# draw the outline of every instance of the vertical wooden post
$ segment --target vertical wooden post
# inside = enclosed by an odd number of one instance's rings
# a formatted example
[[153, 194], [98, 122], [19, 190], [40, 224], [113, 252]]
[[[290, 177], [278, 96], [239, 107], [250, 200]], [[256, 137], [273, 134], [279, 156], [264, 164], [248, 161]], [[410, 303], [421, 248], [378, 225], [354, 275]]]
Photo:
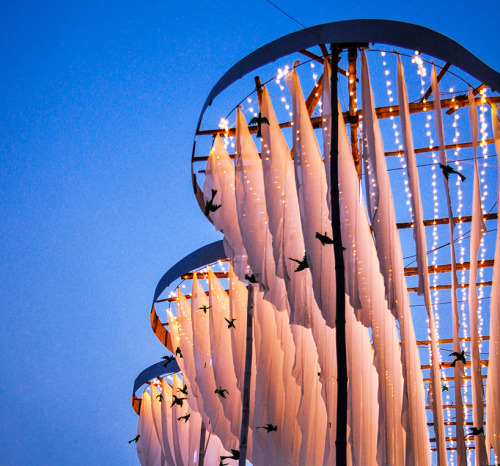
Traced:
[[246, 348], [243, 391], [242, 410], [242, 416], [240, 436], [239, 449], [240, 453], [239, 460], [239, 466], [245, 466], [247, 453], [248, 441], [248, 433], [250, 414], [250, 398], [251, 376], [253, 345], [253, 321], [254, 299], [254, 288], [250, 283], [247, 287], [248, 295], [247, 307]]
[[344, 264], [340, 218], [340, 197], [338, 185], [338, 127], [339, 123], [338, 108], [338, 91], [337, 66], [342, 48], [332, 43], [331, 48], [332, 55], [331, 66], [332, 70], [331, 77], [331, 107], [332, 111], [331, 122], [331, 159], [330, 164], [332, 229], [334, 244], [336, 287], [336, 316], [335, 320], [336, 330], [337, 370], [337, 425], [335, 445], [336, 451], [336, 466], [346, 466], [347, 462], [347, 386], [348, 378], [347, 373], [345, 323], [345, 287]]
[[198, 460], [198, 466], [203, 466], [204, 464], [205, 455], [206, 451], [205, 439], [206, 429], [204, 424], [202, 421], [201, 427], [200, 438], [200, 442]]
[[349, 115], [348, 120], [350, 125], [351, 145], [352, 154], [357, 172], [359, 178], [361, 171], [361, 167], [358, 149], [358, 142], [357, 133], [358, 123], [357, 106], [356, 77], [357, 71], [356, 67], [357, 59], [357, 47], [349, 47], [348, 52], [348, 70], [349, 74], [348, 78], [349, 102]]

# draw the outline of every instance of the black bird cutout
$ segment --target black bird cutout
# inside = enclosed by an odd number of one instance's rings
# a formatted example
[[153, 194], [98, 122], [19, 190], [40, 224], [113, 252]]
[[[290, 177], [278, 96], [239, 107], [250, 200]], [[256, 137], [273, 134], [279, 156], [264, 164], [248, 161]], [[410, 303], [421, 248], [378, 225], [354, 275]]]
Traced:
[[228, 324], [228, 328], [235, 328], [234, 321], [238, 319], [234, 318], [230, 319], [224, 318], [225, 320]]
[[245, 279], [251, 283], [255, 283], [256, 285], [257, 281], [254, 274], [251, 275], [245, 274]]
[[138, 435], [132, 439], [128, 441], [128, 444], [135, 443], [137, 443], [140, 437], [140, 434], [136, 434]]
[[484, 433], [484, 429], [482, 427], [478, 429], [479, 428], [473, 427], [469, 428], [470, 432], [471, 431], [469, 435], [477, 436], [481, 434], [482, 433]]
[[319, 239], [319, 240], [323, 246], [329, 244], [334, 244], [334, 243], [333, 239], [328, 236], [326, 231], [324, 235], [320, 234], [322, 233], [316, 232], [315, 237], [315, 238]]
[[449, 387], [443, 384], [442, 385], [442, 392], [449, 391]]
[[262, 428], [260, 429], [264, 429], [268, 432], [267, 433], [274, 431], [277, 431], [278, 428], [277, 425], [274, 425], [269, 423], [264, 426], [258, 426], [257, 429]]
[[174, 405], [178, 405], [181, 407], [183, 406], [183, 402], [188, 398], [183, 397], [185, 398], [177, 397], [176, 395], [172, 395], [173, 397], [173, 399], [170, 407], [172, 408]]
[[187, 385], [185, 383], [183, 387], [184, 388], [178, 388], [178, 391], [184, 394], [184, 395], [188, 395]]
[[156, 397], [161, 403], [163, 400], [163, 393], [162, 395], [161, 393], [157, 395]]
[[190, 413], [187, 413], [187, 414], [176, 419], [179, 421], [184, 420], [186, 424], [187, 422], [188, 421], [190, 417]]
[[254, 117], [250, 120], [249, 125], [257, 124], [258, 126], [257, 136], [258, 138], [262, 138], [261, 127], [262, 129], [262, 124], [266, 124], [269, 125], [269, 120], [259, 112], [258, 117]]
[[212, 306], [203, 305], [198, 308], [198, 309], [203, 311], [206, 315], [208, 308], [209, 310]]
[[296, 267], [295, 272], [298, 272], [306, 269], [310, 267], [309, 266], [307, 260], [307, 256], [305, 253], [302, 260], [291, 258], [289, 258], [289, 259], [299, 264], [297, 268]]
[[455, 169], [449, 165], [446, 165], [440, 164], [440, 166], [446, 179], [449, 179], [449, 175], [451, 174], [455, 174], [459, 176], [460, 177], [462, 182], [466, 181], [466, 177], [460, 172]]
[[181, 347], [177, 347], [175, 353], [176, 357], [177, 355], [181, 358], [183, 358], [182, 352], [180, 348]]
[[165, 364], [164, 362], [163, 367], [167, 367], [174, 359], [175, 361], [175, 356], [165, 356], [161, 358], [165, 360]]
[[215, 389], [215, 393], [222, 397], [222, 398], [226, 398], [226, 392], [229, 396], [229, 394], [228, 390], [224, 389], [222, 389], [222, 387]]
[[456, 352], [452, 352], [450, 355], [450, 356], [454, 356], [455, 358], [451, 364], [451, 367], [455, 367], [456, 363], [459, 361], [461, 361], [465, 366], [466, 360], [465, 355], [465, 351], [461, 351], [460, 353]]
[[210, 212], [215, 212], [222, 206], [220, 205], [214, 204], [214, 200], [216, 193], [217, 195], [217, 190], [213, 189], [210, 191], [212, 192], [212, 196], [210, 200], [206, 201], [205, 206], [205, 214], [207, 217]]
[[230, 463], [224, 463], [222, 459], [221, 461], [220, 459], [219, 466], [226, 466]]
[[230, 459], [239, 460], [240, 453], [239, 450], [231, 449], [232, 456], [220, 456], [220, 460], [221, 462], [226, 459]]

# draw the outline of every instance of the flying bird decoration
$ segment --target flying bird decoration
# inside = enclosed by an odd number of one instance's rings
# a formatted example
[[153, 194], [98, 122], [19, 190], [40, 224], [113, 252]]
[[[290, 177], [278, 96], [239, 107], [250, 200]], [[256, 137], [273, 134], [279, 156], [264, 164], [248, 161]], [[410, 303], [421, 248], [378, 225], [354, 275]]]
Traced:
[[210, 191], [212, 192], [212, 196], [210, 200], [206, 201], [205, 206], [205, 215], [208, 216], [210, 212], [215, 212], [222, 206], [220, 205], [214, 204], [214, 200], [216, 193], [217, 195], [217, 190], [213, 189]]
[[442, 392], [449, 391], [449, 387], [446, 385], [442, 384]]
[[220, 460], [221, 462], [226, 459], [230, 459], [239, 460], [240, 455], [239, 450], [231, 449], [232, 456], [220, 456]]
[[183, 387], [184, 388], [178, 388], [177, 390], [185, 395], [188, 395], [187, 385], [185, 383]]
[[161, 358], [165, 360], [165, 364], [164, 362], [163, 367], [167, 367], [171, 362], [175, 360], [175, 356], [171, 355], [168, 355]]
[[156, 397], [161, 403], [163, 400], [163, 394], [161, 393], [157, 395]]
[[215, 393], [222, 397], [222, 398], [226, 398], [226, 394], [230, 395], [229, 394], [228, 390], [224, 389], [222, 389], [222, 387], [215, 389]]
[[208, 308], [209, 310], [212, 306], [203, 305], [198, 308], [198, 309], [203, 311], [206, 315]]
[[235, 328], [234, 321], [238, 319], [234, 318], [230, 319], [224, 318], [225, 320], [228, 324], [228, 328]]
[[463, 174], [452, 167], [449, 164], [447, 165], [440, 164], [440, 166], [446, 179], [449, 179], [449, 175], [451, 174], [455, 174], [459, 176], [460, 177], [462, 182], [463, 182], [467, 179], [466, 178]]
[[188, 421], [190, 417], [190, 413], [187, 413], [187, 414], [176, 419], [179, 421], [181, 421], [184, 420], [186, 424], [187, 422]]
[[180, 348], [181, 347], [177, 347], [175, 353], [175, 355], [181, 357], [179, 358], [183, 358], [182, 352]]
[[170, 407], [172, 408], [174, 405], [178, 405], [181, 407], [183, 406], [183, 402], [188, 398], [183, 397], [185, 398], [177, 397], [176, 395], [172, 395], [173, 397], [173, 399]]
[[328, 236], [326, 231], [323, 236], [321, 233], [317, 232], [316, 231], [315, 238], [319, 239], [319, 240], [323, 246], [327, 245], [328, 244], [334, 244], [334, 243], [333, 239]]
[[136, 434], [138, 435], [132, 439], [128, 441], [128, 444], [135, 443], [137, 443], [140, 437], [140, 434]]
[[450, 356], [452, 356], [455, 358], [451, 364], [451, 367], [455, 367], [456, 363], [459, 361], [463, 363], [464, 365], [466, 364], [465, 351], [461, 351], [460, 353], [456, 352], [454, 352], [450, 353]]
[[228, 466], [229, 463], [224, 463], [222, 459], [221, 461], [220, 459], [219, 466]]
[[277, 425], [274, 425], [269, 423], [264, 426], [259, 426], [256, 428], [264, 429], [268, 432], [267, 433], [274, 431], [277, 431], [278, 428]]
[[477, 436], [481, 434], [482, 433], [484, 433], [484, 429], [481, 427], [482, 428], [472, 427], [468, 429], [471, 431], [469, 435]]
[[298, 272], [306, 269], [309, 268], [309, 267], [306, 254], [305, 253], [302, 260], [292, 258], [288, 258], [300, 265], [295, 269], [295, 272]]
[[257, 124], [258, 126], [257, 136], [258, 138], [262, 138], [261, 127], [262, 129], [262, 124], [266, 124], [268, 125], [270, 124], [268, 119], [259, 112], [258, 116], [254, 117], [250, 120], [249, 125]]
[[257, 282], [257, 281], [254, 274], [251, 275], [245, 274], [245, 278], [248, 282], [256, 284]]

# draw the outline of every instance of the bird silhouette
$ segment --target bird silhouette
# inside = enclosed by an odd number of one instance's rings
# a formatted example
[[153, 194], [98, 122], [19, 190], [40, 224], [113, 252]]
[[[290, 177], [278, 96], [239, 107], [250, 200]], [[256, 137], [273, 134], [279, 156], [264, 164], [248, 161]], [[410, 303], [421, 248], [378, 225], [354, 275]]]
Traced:
[[235, 328], [234, 321], [238, 319], [234, 318], [230, 319], [224, 318], [225, 320], [228, 324], [228, 328]]
[[179, 421], [184, 420], [186, 424], [187, 422], [188, 421], [190, 417], [190, 413], [187, 413], [187, 414], [176, 419]]
[[170, 407], [172, 408], [174, 405], [178, 405], [181, 407], [183, 406], [183, 402], [188, 398], [183, 397], [185, 398], [177, 397], [176, 395], [172, 395], [173, 397], [173, 399]]
[[214, 204], [214, 200], [216, 193], [217, 195], [217, 190], [213, 189], [210, 191], [212, 192], [212, 196], [210, 200], [206, 201], [205, 206], [205, 214], [207, 217], [210, 212], [215, 212], [222, 206], [220, 205]]
[[239, 460], [240, 454], [239, 450], [231, 449], [232, 456], [220, 456], [220, 460], [221, 462], [226, 459], [230, 459]]
[[334, 244], [334, 243], [333, 239], [328, 236], [326, 231], [324, 235], [320, 234], [322, 233], [316, 232], [315, 237], [315, 238], [319, 239], [319, 240], [323, 246], [329, 244]]
[[132, 439], [128, 441], [128, 444], [130, 444], [134, 442], [135, 443], [137, 443], [140, 437], [140, 434], [136, 434], [138, 435]]
[[455, 358], [451, 364], [451, 367], [455, 367], [456, 363], [459, 361], [461, 361], [465, 366], [466, 360], [465, 355], [465, 351], [461, 351], [460, 353], [456, 352], [454, 352], [450, 353], [450, 356], [454, 356]]
[[480, 428], [472, 427], [468, 429], [471, 431], [469, 435], [477, 436], [481, 434], [482, 433], [484, 433], [484, 429], [482, 427]]
[[264, 429], [268, 432], [267, 433], [274, 431], [277, 431], [278, 427], [275, 425], [269, 423], [264, 426], [258, 426], [257, 429], [262, 428], [260, 429]]
[[180, 348], [181, 347], [177, 347], [175, 353], [176, 357], [177, 355], [181, 358], [183, 358], [182, 352]]
[[197, 309], [202, 310], [203, 310], [203, 311], [206, 315], [208, 308], [209, 310], [212, 306], [203, 305], [201, 306]]
[[292, 258], [288, 258], [300, 265], [295, 269], [295, 272], [298, 272], [306, 269], [309, 268], [309, 267], [306, 254], [305, 253], [302, 260]]
[[257, 281], [254, 274], [251, 275], [245, 274], [245, 279], [251, 283], [257, 283]]
[[159, 393], [161, 394], [156, 395], [156, 397], [161, 403], [163, 400], [163, 394]]
[[215, 393], [222, 397], [222, 398], [226, 398], [226, 392], [229, 396], [229, 394], [228, 390], [224, 389], [222, 389], [222, 387], [215, 389]]
[[442, 392], [449, 391], [449, 387], [443, 384], [442, 385]]
[[178, 388], [177, 390], [185, 395], [188, 395], [187, 385], [185, 383], [183, 387], [184, 388]]
[[270, 124], [268, 119], [259, 112], [258, 117], [254, 117], [249, 121], [249, 125], [257, 124], [258, 126], [257, 136], [258, 138], [262, 138], [261, 127], [262, 129], [262, 124], [266, 124], [268, 125]]
[[462, 182], [466, 180], [466, 177], [460, 172], [455, 169], [449, 165], [446, 165], [440, 164], [440, 166], [443, 172], [443, 174], [448, 180], [450, 174], [454, 174], [458, 175], [461, 179]]
[[219, 466], [226, 466], [230, 463], [224, 463], [222, 459], [221, 461], [220, 459]]
[[161, 358], [165, 360], [165, 364], [164, 362], [163, 367], [167, 367], [174, 359], [175, 361], [175, 356], [168, 356], [168, 355]]

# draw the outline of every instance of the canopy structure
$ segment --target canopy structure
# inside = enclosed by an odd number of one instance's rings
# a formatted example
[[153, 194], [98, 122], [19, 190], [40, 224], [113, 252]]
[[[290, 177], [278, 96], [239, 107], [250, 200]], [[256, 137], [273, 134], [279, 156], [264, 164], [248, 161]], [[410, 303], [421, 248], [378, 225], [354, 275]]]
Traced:
[[[166, 273], [156, 288], [151, 313], [151, 328], [178, 364], [179, 373], [166, 383], [161, 371], [143, 376], [153, 382], [139, 399], [134, 385], [133, 406], [140, 413], [138, 451], [142, 464], [216, 464], [220, 462], [296, 464], [494, 464], [500, 456], [500, 322], [497, 213], [499, 189], [497, 152], [500, 147], [500, 121], [497, 114], [500, 76], [455, 42], [427, 28], [392, 21], [362, 20], [327, 24], [300, 31], [270, 43], [240, 61], [223, 76], [210, 93], [200, 115], [191, 161], [194, 193], [203, 212], [224, 239], [192, 253]], [[164, 401], [185, 398], [184, 405]], [[162, 425], [155, 412], [166, 418]]]

